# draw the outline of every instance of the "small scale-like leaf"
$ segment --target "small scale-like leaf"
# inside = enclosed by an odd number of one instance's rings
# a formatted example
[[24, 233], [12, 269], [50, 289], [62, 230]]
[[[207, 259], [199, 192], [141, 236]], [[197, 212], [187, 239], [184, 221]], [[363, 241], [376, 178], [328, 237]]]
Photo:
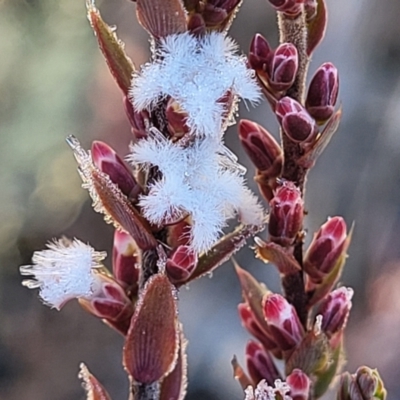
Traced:
[[256, 257], [259, 258], [266, 263], [270, 262], [274, 264], [282, 275], [290, 275], [296, 273], [302, 269], [292, 254], [288, 253], [286, 249], [279, 245], [275, 243], [271, 242], [265, 242], [256, 236], [255, 240], [256, 244]]
[[87, 16], [98, 41], [99, 46], [104, 56], [111, 73], [115, 79], [118, 85], [125, 95], [127, 95], [131, 85], [132, 75], [135, 69], [131, 59], [126, 54], [124, 50], [124, 44], [117, 36], [114, 29], [105, 23], [101, 17], [100, 13], [96, 7], [94, 0], [87, 0], [86, 4], [88, 13]]
[[251, 380], [244, 371], [243, 369], [238, 362], [236, 356], [234, 356], [231, 362], [233, 369], [233, 373], [235, 380], [237, 380], [241, 386], [244, 391], [247, 387], [252, 385], [252, 381]]
[[147, 283], [140, 298], [127, 335], [123, 352], [124, 366], [134, 381], [139, 383], [148, 384], [158, 382], [170, 373], [175, 366], [178, 355], [179, 339], [179, 331], [177, 319], [177, 310], [175, 289], [164, 274], [160, 273], [151, 277]]
[[316, 161], [329, 143], [337, 129], [341, 120], [342, 110], [340, 107], [339, 110], [330, 118], [325, 127], [312, 146], [297, 162], [301, 166], [308, 169], [312, 168], [315, 165]]
[[86, 400], [111, 400], [111, 398], [107, 392], [94, 375], [91, 374], [86, 365], [82, 363], [80, 366], [79, 378], [83, 380], [83, 386], [85, 390], [87, 395]]
[[172, 372], [162, 380], [160, 395], [160, 400], [183, 400], [186, 394], [187, 384], [187, 361], [186, 350], [187, 342], [183, 335], [181, 327], [178, 357], [174, 368]]
[[235, 263], [235, 268], [241, 285], [243, 297], [248, 304], [260, 328], [265, 332], [269, 332], [269, 328], [265, 319], [263, 310], [262, 303], [264, 296], [271, 292], [267, 288], [258, 282], [250, 273], [243, 269], [239, 267], [239, 265]]
[[327, 11], [326, 7], [325, 0], [317, 0], [317, 14], [308, 22], [307, 27], [308, 33], [307, 54], [310, 56], [314, 50], [324, 37], [327, 24]]
[[161, 38], [170, 35], [184, 32], [187, 30], [186, 13], [181, 0], [137, 0], [137, 7], [136, 11], [138, 20], [143, 27], [155, 38]]
[[217, 242], [207, 253], [203, 254], [199, 257], [198, 262], [195, 269], [186, 281], [179, 283], [182, 285], [190, 282], [211, 272], [230, 258], [234, 254], [244, 246], [248, 238], [255, 235], [259, 231], [259, 227], [239, 225], [233, 232], [226, 235]]

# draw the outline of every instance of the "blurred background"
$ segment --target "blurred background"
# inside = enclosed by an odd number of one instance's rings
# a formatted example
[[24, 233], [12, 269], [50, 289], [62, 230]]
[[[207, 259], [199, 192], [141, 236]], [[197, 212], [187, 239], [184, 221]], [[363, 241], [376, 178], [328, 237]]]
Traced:
[[[35, 292], [22, 287], [18, 266], [29, 263], [33, 251], [43, 249], [47, 240], [64, 234], [88, 242], [97, 249], [111, 251], [113, 229], [92, 208], [87, 192], [82, 189], [72, 154], [65, 142], [66, 135], [75, 134], [87, 149], [94, 139], [106, 141], [124, 156], [131, 140], [130, 128], [124, 114], [120, 92], [106, 68], [87, 20], [84, 0], [0, 0], [0, 400], [60, 400], [85, 399], [77, 376], [79, 364], [83, 361], [105, 386], [114, 400], [126, 399], [128, 383], [121, 365], [122, 338], [71, 301], [60, 313], [42, 305]], [[327, 0], [330, 19], [325, 39], [314, 55], [310, 74], [324, 61], [332, 61], [340, 71], [340, 97], [344, 111], [342, 123], [331, 143], [310, 174], [306, 196], [308, 241], [313, 233], [329, 216], [342, 215], [349, 225], [355, 220], [355, 231], [342, 283], [355, 289], [354, 305], [347, 333], [347, 369], [351, 372], [363, 364], [378, 368], [386, 383], [390, 400], [400, 398], [400, 159], [400, 2], [396, 0], [375, 1], [371, 0]], [[234, 353], [243, 361], [244, 348], [249, 336], [241, 326], [236, 311], [242, 296], [231, 263], [227, 263], [208, 278], [199, 280], [180, 291], [180, 316], [188, 340], [189, 382], [188, 400], [230, 400], [243, 398], [238, 384], [233, 380], [230, 361]], [[118, 33], [137, 67], [149, 58], [148, 36], [135, 20], [135, 4], [126, 0], [98, 0], [97, 4], [106, 22], [118, 25]], [[273, 44], [277, 43], [275, 14], [264, 0], [245, 0], [230, 32], [246, 52], [253, 35], [259, 31]], [[279, 290], [278, 274], [273, 267], [256, 261], [251, 251], [245, 249], [236, 256], [237, 261], [274, 290]], [[255, 109], [241, 109], [241, 116], [255, 120], [275, 134], [279, 131], [275, 120], [264, 102]], [[238, 143], [234, 126], [226, 135], [227, 144], [249, 168], [248, 179], [252, 185], [253, 171]]]

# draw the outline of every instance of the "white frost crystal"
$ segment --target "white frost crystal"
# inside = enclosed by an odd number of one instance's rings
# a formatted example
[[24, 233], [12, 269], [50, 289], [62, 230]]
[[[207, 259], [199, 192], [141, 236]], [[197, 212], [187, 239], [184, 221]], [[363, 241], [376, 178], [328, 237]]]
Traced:
[[173, 98], [188, 115], [186, 122], [194, 136], [219, 136], [226, 121], [224, 115], [228, 114], [228, 119], [232, 118], [230, 111], [236, 107], [227, 105], [220, 99], [229, 92], [234, 96], [234, 104], [238, 97], [254, 102], [258, 101], [260, 97], [260, 91], [254, 78], [254, 72], [246, 66], [246, 57], [237, 55], [237, 44], [223, 33], [214, 32], [200, 37], [187, 33], [171, 35], [162, 39], [153, 56], [153, 61], [143, 66], [140, 72], [135, 73], [130, 94], [135, 108], [139, 111], [153, 106], [160, 100], [169, 96]]
[[40, 288], [40, 296], [47, 305], [59, 309], [69, 300], [75, 298], [90, 298], [93, 294], [96, 288], [96, 269], [102, 267], [101, 261], [106, 257], [106, 252], [97, 252], [90, 246], [76, 239], [72, 241], [64, 238], [47, 243], [47, 250], [37, 251], [35, 252], [32, 259], [33, 264], [19, 267], [22, 275], [33, 275], [33, 278], [22, 281], [23, 285], [31, 289]]

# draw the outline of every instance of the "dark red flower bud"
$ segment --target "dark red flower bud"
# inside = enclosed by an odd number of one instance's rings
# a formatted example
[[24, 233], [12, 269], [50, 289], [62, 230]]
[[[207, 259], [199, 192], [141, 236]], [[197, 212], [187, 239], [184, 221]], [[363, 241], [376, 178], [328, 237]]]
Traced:
[[269, 1], [274, 8], [278, 11], [283, 12], [283, 13], [291, 16], [295, 16], [301, 12], [301, 6], [304, 2], [304, 0], [269, 0]]
[[316, 72], [310, 83], [306, 100], [306, 107], [311, 116], [320, 122], [324, 122], [332, 116], [334, 109], [337, 100], [339, 88], [339, 81], [338, 72], [335, 66], [330, 63], [324, 63]]
[[298, 55], [296, 47], [290, 43], [283, 43], [275, 50], [271, 61], [269, 75], [269, 87], [275, 91], [283, 91], [288, 89], [292, 86], [296, 76], [298, 67]]
[[249, 55], [248, 57], [250, 66], [258, 72], [261, 71], [266, 71], [270, 61], [272, 54], [271, 48], [267, 40], [261, 34], [256, 34], [251, 41]]
[[269, 178], [281, 176], [283, 164], [283, 152], [280, 146], [269, 132], [256, 123], [248, 120], [241, 120], [239, 123], [239, 137], [246, 152], [259, 172]]
[[181, 245], [176, 248], [169, 257], [166, 264], [166, 270], [168, 275], [174, 283], [179, 282], [186, 281], [194, 270], [196, 266], [197, 260], [197, 255], [191, 247]]
[[279, 372], [269, 352], [264, 349], [262, 345], [254, 341], [250, 340], [246, 347], [246, 360], [248, 372], [255, 385], [263, 379], [271, 386], [273, 386], [276, 379], [281, 379]]
[[134, 178], [132, 173], [125, 163], [111, 147], [105, 143], [100, 141], [93, 141], [91, 150], [92, 158], [94, 163], [99, 169], [110, 177], [111, 181], [117, 185], [123, 194], [125, 194], [128, 198], [135, 199], [142, 190]]
[[186, 123], [188, 115], [185, 111], [183, 111], [179, 105], [174, 99], [170, 98], [166, 106], [165, 115], [168, 122], [168, 129], [173, 139], [178, 139], [182, 137], [187, 133], [188, 133], [190, 129]]
[[264, 299], [263, 304], [264, 317], [269, 325], [269, 327], [274, 338], [283, 351], [290, 350], [297, 346], [302, 340], [304, 333], [301, 323], [294, 307], [282, 296], [278, 294], [267, 294]]
[[295, 100], [289, 97], [284, 97], [276, 104], [275, 113], [286, 135], [293, 141], [298, 143], [305, 142], [310, 142], [316, 135], [318, 131], [315, 121], [301, 104]]
[[304, 211], [304, 203], [299, 189], [291, 182], [285, 181], [282, 185], [277, 188], [273, 198], [270, 202], [270, 211], [268, 228], [271, 240], [283, 246], [288, 246], [292, 245], [296, 237], [302, 226]]
[[121, 284], [124, 285], [131, 290], [136, 287], [139, 279], [139, 275], [140, 251], [136, 243], [130, 235], [125, 232], [116, 229], [114, 235], [112, 261], [114, 278]]
[[308, 400], [310, 395], [310, 391], [311, 381], [309, 377], [305, 373], [299, 369], [294, 369], [291, 373], [286, 379], [286, 383], [290, 386], [290, 398], [294, 400]]
[[318, 283], [321, 279], [332, 271], [336, 266], [340, 258], [346, 250], [346, 241], [347, 235], [346, 224], [342, 217], [329, 218], [325, 225], [324, 223], [315, 235], [304, 257], [304, 269], [314, 282]]
[[352, 305], [351, 301], [354, 291], [350, 288], [342, 287], [331, 292], [324, 300], [318, 313], [318, 314], [322, 315], [322, 321], [321, 328], [324, 333], [329, 337], [345, 328]]

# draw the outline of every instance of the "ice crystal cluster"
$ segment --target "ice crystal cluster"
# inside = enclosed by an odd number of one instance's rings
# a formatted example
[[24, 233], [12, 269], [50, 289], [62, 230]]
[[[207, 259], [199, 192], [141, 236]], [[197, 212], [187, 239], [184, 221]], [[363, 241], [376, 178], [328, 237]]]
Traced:
[[186, 139], [173, 143], [153, 128], [151, 134], [134, 145], [129, 160], [133, 165], [156, 166], [161, 173], [162, 177], [150, 185], [149, 192], [142, 196], [139, 203], [146, 218], [157, 226], [188, 215], [192, 218], [191, 245], [196, 252], [206, 252], [218, 238], [227, 220], [237, 214], [243, 224], [258, 225], [263, 221], [263, 212], [254, 195], [246, 188], [243, 176], [244, 170], [223, 144], [223, 131], [231, 120], [239, 97], [254, 102], [258, 100], [260, 93], [251, 70], [247, 68], [244, 57], [236, 55], [236, 44], [224, 34], [214, 32], [197, 38], [189, 33], [171, 35], [164, 38], [153, 55], [153, 61], [145, 65], [140, 72], [134, 75], [131, 93], [133, 105], [137, 110], [150, 109], [162, 99], [172, 98], [187, 115], [185, 122], [189, 129]]
[[265, 380], [261, 380], [257, 385], [255, 389], [250, 385], [245, 391], [245, 400], [274, 400], [278, 399], [287, 400], [292, 400], [292, 397], [287, 394], [290, 392], [290, 388], [287, 383], [277, 379], [274, 387], [268, 385]]
[[22, 275], [33, 275], [34, 278], [24, 280], [23, 285], [31, 289], [40, 288], [40, 296], [46, 304], [59, 310], [67, 301], [73, 298], [87, 298], [91, 296], [96, 289], [96, 269], [102, 267], [101, 261], [106, 257], [106, 253], [96, 251], [90, 246], [76, 239], [72, 240], [63, 238], [47, 243], [47, 249], [35, 252], [32, 259], [33, 264], [20, 267], [20, 271]]

